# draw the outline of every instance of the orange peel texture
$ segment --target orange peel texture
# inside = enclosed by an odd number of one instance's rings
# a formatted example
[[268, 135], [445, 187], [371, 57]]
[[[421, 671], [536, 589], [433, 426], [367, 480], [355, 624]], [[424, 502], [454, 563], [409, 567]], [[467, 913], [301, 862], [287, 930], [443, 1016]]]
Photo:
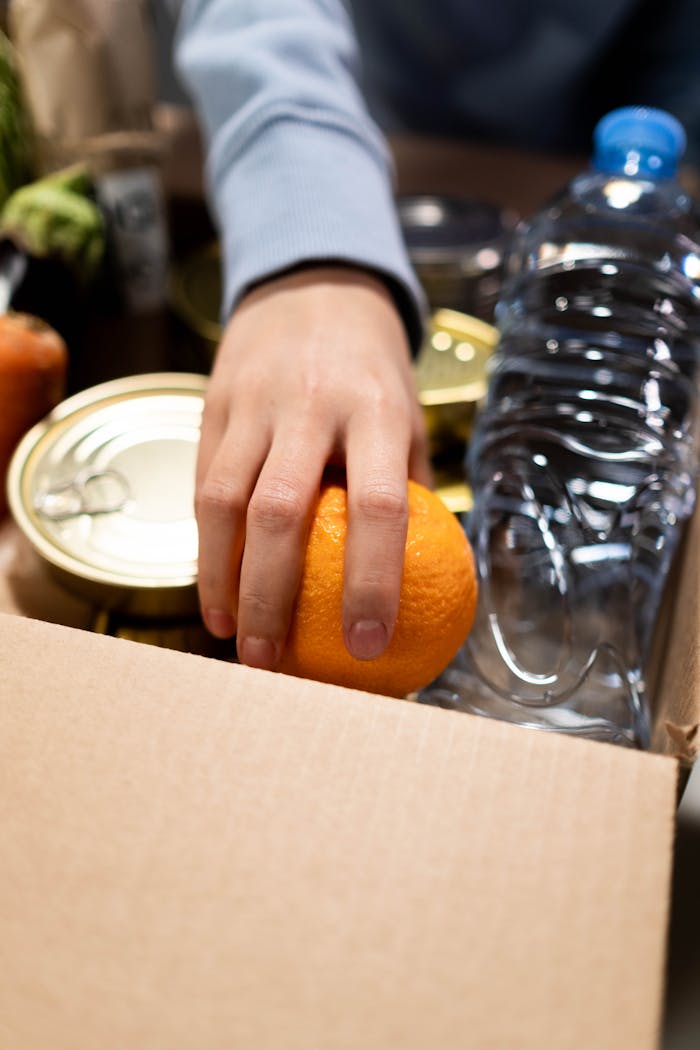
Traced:
[[342, 594], [347, 515], [347, 493], [344, 486], [333, 481], [323, 484], [309, 534], [303, 574], [280, 670], [284, 673], [366, 691], [399, 697], [426, 686], [451, 662], [471, 628], [476, 610], [477, 586], [472, 550], [459, 522], [435, 493], [410, 480], [408, 484], [409, 517], [398, 619], [389, 646], [381, 656], [369, 661], [354, 659], [345, 647], [342, 630]]

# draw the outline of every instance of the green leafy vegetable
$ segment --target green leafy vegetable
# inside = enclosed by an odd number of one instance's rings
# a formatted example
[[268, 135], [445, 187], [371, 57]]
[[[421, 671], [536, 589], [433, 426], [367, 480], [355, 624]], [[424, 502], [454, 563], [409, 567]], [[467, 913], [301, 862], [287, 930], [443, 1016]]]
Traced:
[[12, 238], [31, 255], [39, 257], [58, 256], [75, 268], [82, 278], [89, 280], [99, 265], [104, 253], [105, 243], [104, 223], [100, 209], [91, 198], [92, 182], [89, 174], [83, 166], [75, 166], [44, 177], [15, 191], [6, 202], [0, 214], [0, 234]]

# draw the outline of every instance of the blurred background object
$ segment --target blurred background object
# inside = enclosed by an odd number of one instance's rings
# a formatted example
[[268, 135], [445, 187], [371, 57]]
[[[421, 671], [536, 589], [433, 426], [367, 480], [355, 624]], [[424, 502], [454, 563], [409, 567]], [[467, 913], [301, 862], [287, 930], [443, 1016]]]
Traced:
[[21, 85], [15, 51], [6, 35], [0, 30], [0, 207], [11, 194], [31, 178], [33, 171], [33, 132]]
[[[152, 113], [156, 95], [152, 30], [147, 0], [35, 0], [9, 0], [8, 27], [19, 58], [23, 84], [37, 139], [39, 169], [46, 172], [90, 155], [127, 149], [132, 145], [153, 148]], [[113, 139], [106, 136], [132, 135], [141, 132], [144, 138]]]
[[34, 130], [37, 170], [45, 174], [78, 162], [87, 167], [93, 177], [95, 195], [106, 220], [108, 277], [102, 284], [103, 306], [113, 312], [154, 313], [164, 308], [168, 275], [168, 237], [160, 160], [163, 144], [152, 120], [157, 96], [153, 26], [147, 0], [11, 0], [8, 7], [8, 27], [18, 58], [21, 79]]
[[9, 311], [0, 314], [0, 519], [6, 512], [5, 478], [11, 458], [19, 441], [28, 430], [42, 419], [61, 399], [64, 393], [67, 368], [67, 348], [61, 336], [48, 325], [35, 317]]
[[413, 265], [432, 309], [450, 308], [490, 322], [501, 286], [504, 258], [517, 222], [516, 212], [493, 204], [465, 197], [415, 194], [398, 197], [398, 211], [405, 242]]

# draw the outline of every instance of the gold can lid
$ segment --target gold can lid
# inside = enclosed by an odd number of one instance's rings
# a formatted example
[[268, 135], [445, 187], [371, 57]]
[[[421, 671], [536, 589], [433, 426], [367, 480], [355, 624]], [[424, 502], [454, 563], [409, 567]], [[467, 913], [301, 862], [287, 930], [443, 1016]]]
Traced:
[[223, 332], [220, 316], [222, 291], [221, 256], [218, 242], [214, 241], [195, 250], [173, 268], [170, 286], [170, 304], [173, 310], [189, 328], [205, 341], [215, 346], [219, 341]]
[[8, 474], [8, 499], [15, 521], [41, 556], [75, 583], [91, 584], [90, 594], [103, 595], [107, 606], [113, 592], [156, 593], [163, 598], [162, 612], [182, 610], [176, 596], [184, 591], [196, 593], [197, 533], [194, 511], [194, 479], [206, 377], [187, 373], [158, 373], [126, 377], [93, 387], [66, 400], [24, 437], [14, 454]]
[[441, 309], [433, 313], [430, 327], [415, 363], [415, 371], [420, 403], [427, 406], [477, 402], [485, 395], [488, 382], [488, 364], [498, 340], [498, 333], [495, 327], [479, 319], [455, 310]]

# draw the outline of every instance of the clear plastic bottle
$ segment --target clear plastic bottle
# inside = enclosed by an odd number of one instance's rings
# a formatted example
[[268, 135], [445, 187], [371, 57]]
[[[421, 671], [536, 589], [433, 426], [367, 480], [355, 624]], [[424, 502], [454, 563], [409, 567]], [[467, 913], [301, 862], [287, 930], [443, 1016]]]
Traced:
[[469, 453], [469, 472], [474, 492], [474, 508], [466, 522], [478, 564], [480, 599], [474, 630], [455, 662], [419, 699], [515, 722], [644, 748], [649, 742], [650, 716], [644, 675], [664, 586], [684, 522], [693, 510], [698, 460], [698, 380], [700, 373], [700, 236], [697, 211], [676, 180], [676, 168], [685, 146], [684, 130], [672, 116], [658, 110], [630, 107], [607, 114], [596, 127], [594, 164], [522, 230], [513, 249], [496, 318], [502, 336], [493, 363], [488, 398], [478, 418]]

